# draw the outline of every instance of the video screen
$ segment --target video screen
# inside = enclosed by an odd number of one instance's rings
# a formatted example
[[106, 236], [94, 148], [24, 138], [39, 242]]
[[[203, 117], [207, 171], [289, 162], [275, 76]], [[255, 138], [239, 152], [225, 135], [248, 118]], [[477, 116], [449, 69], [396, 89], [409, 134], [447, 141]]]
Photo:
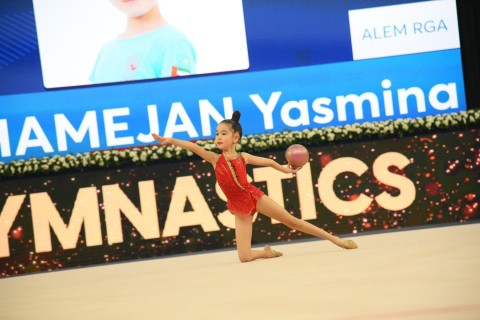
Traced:
[[[422, 117], [467, 110], [455, 0], [416, 1], [412, 0], [315, 0], [216, 0], [194, 1], [138, 0], [134, 1], [100, 0], [19, 0], [0, 3], [0, 107], [0, 163], [29, 158], [148, 146], [154, 143], [151, 132], [186, 140], [205, 140], [214, 137], [216, 124], [238, 110], [242, 113], [243, 134], [248, 135], [341, 126], [350, 124]], [[141, 50], [131, 56], [121, 45], [166, 30], [180, 37], [182, 45], [165, 46], [156, 40], [154, 47], [140, 43], [131, 50]], [[146, 60], [163, 66], [147, 71], [146, 80], [141, 80]], [[154, 15], [153, 24], [136, 23], [145, 11]], [[169, 58], [165, 65], [156, 58], [162, 55]]]
[[46, 88], [54, 88], [161, 78], [242, 70], [248, 69], [249, 65], [242, 0], [208, 0], [204, 1], [186, 0], [171, 1], [167, 0], [83, 0], [69, 1], [47, 0], [33, 0], [34, 12], [40, 53], [43, 81]]

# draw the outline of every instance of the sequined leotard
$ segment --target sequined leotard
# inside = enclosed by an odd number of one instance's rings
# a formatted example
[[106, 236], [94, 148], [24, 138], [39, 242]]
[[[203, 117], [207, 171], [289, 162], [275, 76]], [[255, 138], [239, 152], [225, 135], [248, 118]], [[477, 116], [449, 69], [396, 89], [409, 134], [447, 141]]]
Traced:
[[260, 190], [247, 181], [246, 166], [244, 158], [240, 156], [241, 157], [231, 160], [227, 160], [222, 153], [216, 164], [215, 169], [216, 178], [220, 187], [227, 198], [227, 208], [234, 214], [246, 216], [255, 214], [257, 201], [265, 194]]

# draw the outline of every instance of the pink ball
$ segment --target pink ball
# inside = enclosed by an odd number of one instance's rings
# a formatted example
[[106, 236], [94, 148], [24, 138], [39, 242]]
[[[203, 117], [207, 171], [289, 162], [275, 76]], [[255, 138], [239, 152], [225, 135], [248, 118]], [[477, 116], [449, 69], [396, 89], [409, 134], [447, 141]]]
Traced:
[[309, 159], [309, 153], [307, 149], [302, 145], [298, 144], [294, 144], [290, 146], [289, 146], [286, 151], [285, 153], [285, 157], [288, 163], [293, 169], [304, 166], [308, 161]]

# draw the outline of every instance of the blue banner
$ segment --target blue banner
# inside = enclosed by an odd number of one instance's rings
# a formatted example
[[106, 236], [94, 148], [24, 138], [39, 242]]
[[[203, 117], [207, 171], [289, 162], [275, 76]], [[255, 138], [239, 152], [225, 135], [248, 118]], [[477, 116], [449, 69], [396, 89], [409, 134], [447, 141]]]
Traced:
[[192, 140], [214, 138], [216, 124], [234, 110], [241, 110], [244, 134], [250, 134], [342, 125], [399, 118], [410, 118], [466, 110], [465, 98], [460, 49], [428, 53], [303, 67], [243, 73], [193, 77], [152, 82], [144, 82], [60, 90], [19, 95], [0, 96], [0, 143], [1, 161], [6, 162], [14, 159], [147, 145], [154, 143], [148, 133], [157, 132], [163, 135]]

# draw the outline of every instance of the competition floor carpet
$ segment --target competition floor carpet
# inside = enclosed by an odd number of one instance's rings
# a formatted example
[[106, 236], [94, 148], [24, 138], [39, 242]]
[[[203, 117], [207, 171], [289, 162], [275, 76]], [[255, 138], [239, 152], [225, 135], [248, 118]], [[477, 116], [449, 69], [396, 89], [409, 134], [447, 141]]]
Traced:
[[284, 252], [284, 257], [242, 264], [238, 262], [235, 250], [228, 250], [70, 270], [0, 279], [0, 320], [35, 319], [235, 319], [323, 319], [346, 320], [396, 319], [480, 319], [480, 223], [470, 224], [446, 225], [441, 227], [366, 234], [353, 238], [361, 248], [349, 251], [338, 248], [326, 241], [317, 240], [283, 243], [273, 247]]

